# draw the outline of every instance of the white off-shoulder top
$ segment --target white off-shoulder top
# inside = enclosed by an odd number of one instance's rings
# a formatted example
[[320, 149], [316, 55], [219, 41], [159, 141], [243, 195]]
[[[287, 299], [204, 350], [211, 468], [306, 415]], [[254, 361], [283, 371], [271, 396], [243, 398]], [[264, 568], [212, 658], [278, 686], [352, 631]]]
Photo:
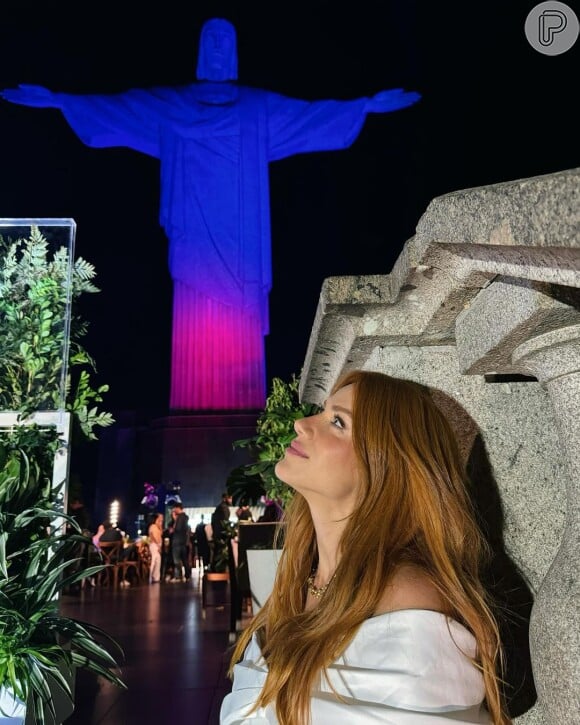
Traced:
[[[380, 614], [363, 622], [354, 638], [341, 657], [328, 668], [328, 675], [333, 686], [345, 701], [338, 700], [323, 677], [311, 700], [311, 725], [434, 725], [441, 723], [489, 725], [490, 717], [484, 706], [484, 685], [482, 675], [469, 659], [475, 655], [475, 639], [467, 629], [442, 613], [420, 609], [409, 609]], [[235, 666], [232, 690], [223, 700], [220, 715], [220, 725], [274, 725], [278, 722], [273, 704], [247, 715], [257, 699], [267, 675], [267, 667], [254, 635], [247, 648], [242, 661]]]

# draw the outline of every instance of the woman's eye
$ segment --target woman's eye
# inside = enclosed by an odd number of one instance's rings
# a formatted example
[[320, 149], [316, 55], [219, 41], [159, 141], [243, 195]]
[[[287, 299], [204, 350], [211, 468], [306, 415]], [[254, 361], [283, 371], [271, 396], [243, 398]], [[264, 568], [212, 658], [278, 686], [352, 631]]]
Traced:
[[334, 415], [331, 420], [331, 424], [341, 429], [344, 429], [344, 422], [340, 416]]

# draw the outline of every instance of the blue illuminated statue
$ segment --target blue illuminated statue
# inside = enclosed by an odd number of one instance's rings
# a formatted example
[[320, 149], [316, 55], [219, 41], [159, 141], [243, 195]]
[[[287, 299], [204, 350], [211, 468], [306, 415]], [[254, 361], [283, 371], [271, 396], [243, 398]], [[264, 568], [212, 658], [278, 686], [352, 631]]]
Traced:
[[0, 93], [8, 101], [30, 106], [59, 108], [81, 141], [91, 147], [127, 147], [160, 159], [160, 221], [169, 240], [169, 267], [174, 286], [172, 350], [171, 409], [261, 409], [265, 398], [264, 336], [268, 331], [268, 297], [271, 286], [271, 256], [268, 163], [294, 154], [347, 148], [356, 140], [368, 113], [386, 113], [410, 106], [420, 98], [419, 94], [398, 89], [380, 92], [373, 97], [346, 101], [324, 100], [310, 102], [286, 97], [272, 92], [237, 85], [237, 53], [235, 28], [227, 20], [213, 19], [205, 23], [201, 31], [196, 83], [184, 86], [134, 89], [116, 94], [81, 95], [52, 92], [43, 87], [24, 85]]

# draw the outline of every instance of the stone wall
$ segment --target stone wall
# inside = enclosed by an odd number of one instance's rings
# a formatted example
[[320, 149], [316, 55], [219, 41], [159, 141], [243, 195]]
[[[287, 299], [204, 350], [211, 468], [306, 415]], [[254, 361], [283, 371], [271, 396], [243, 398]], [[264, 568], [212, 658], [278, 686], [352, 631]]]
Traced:
[[355, 368], [375, 370], [427, 384], [454, 421], [484, 507], [497, 498], [493, 521], [499, 546], [505, 551], [532, 603], [529, 638], [537, 701], [529, 694], [513, 701], [518, 725], [580, 723], [580, 168], [552, 174], [454, 192], [434, 199], [418, 222], [415, 236], [408, 240], [389, 275], [327, 278], [323, 285], [301, 379], [301, 399], [321, 403], [340, 373]]

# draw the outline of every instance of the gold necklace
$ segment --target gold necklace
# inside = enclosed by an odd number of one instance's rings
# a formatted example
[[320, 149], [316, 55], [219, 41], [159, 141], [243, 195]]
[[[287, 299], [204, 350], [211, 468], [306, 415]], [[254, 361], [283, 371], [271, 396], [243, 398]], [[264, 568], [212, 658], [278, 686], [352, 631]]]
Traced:
[[314, 583], [315, 575], [316, 577], [317, 570], [313, 570], [307, 579], [307, 584], [309, 592], [316, 598], [321, 598], [325, 593], [332, 582], [336, 575], [336, 571], [325, 585], [321, 587], [317, 587]]

